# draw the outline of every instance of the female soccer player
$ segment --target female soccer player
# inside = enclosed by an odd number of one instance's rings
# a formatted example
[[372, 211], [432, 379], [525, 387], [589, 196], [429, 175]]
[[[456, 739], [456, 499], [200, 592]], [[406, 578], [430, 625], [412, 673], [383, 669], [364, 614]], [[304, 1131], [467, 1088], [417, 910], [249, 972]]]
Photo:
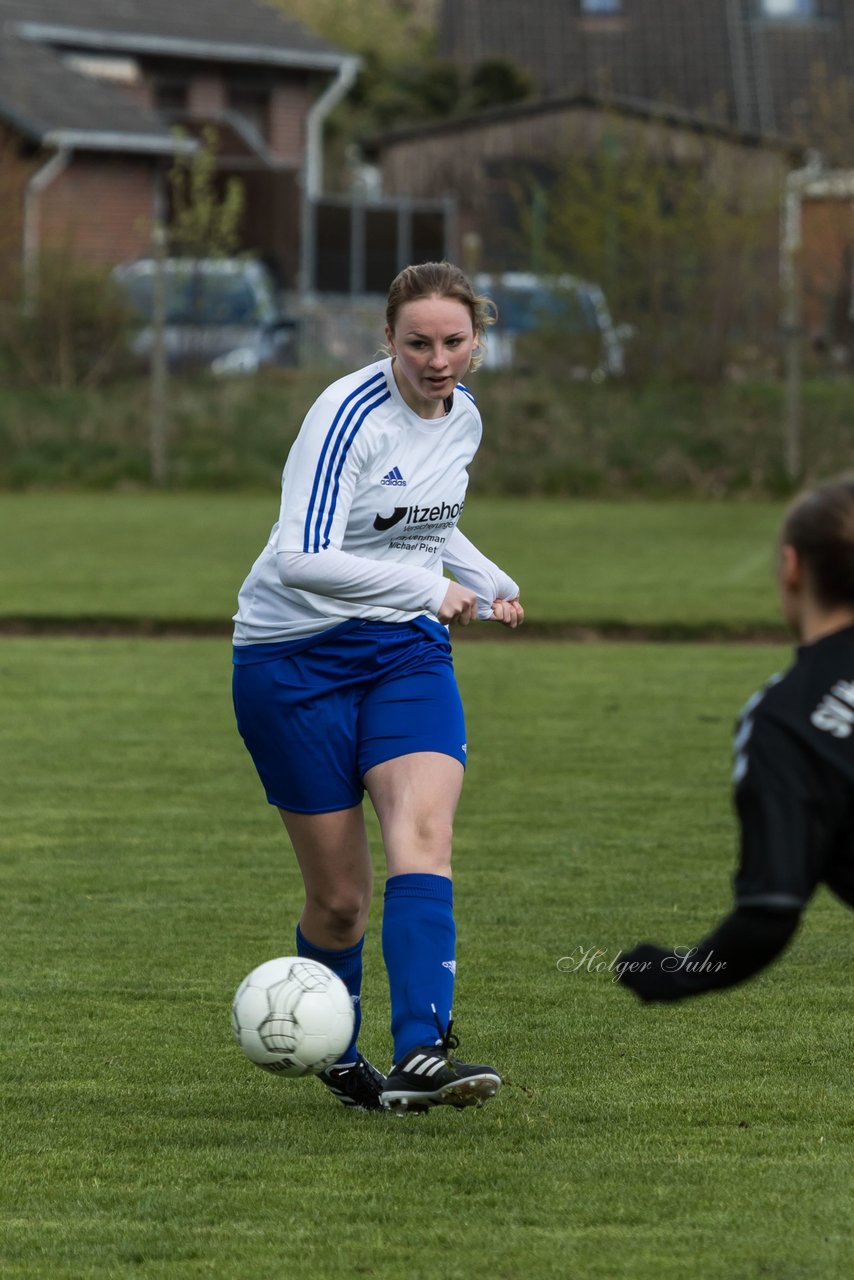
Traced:
[[825, 883], [847, 905], [854, 906], [854, 533], [854, 478], [826, 484], [792, 506], [782, 528], [779, 579], [783, 616], [801, 642], [792, 667], [749, 700], [741, 714], [735, 736], [734, 798], [741, 831], [740, 867], [735, 878], [735, 908], [719, 927], [696, 947], [667, 951], [645, 943], [620, 959], [620, 980], [644, 1001], [669, 1001], [735, 985], [766, 967], [783, 951], [797, 929], [801, 913], [819, 883]]
[[[298, 954], [320, 961], [343, 978], [357, 1013], [353, 1042], [340, 1061], [321, 1077], [345, 1105], [418, 1111], [437, 1104], [473, 1105], [496, 1093], [502, 1080], [494, 1068], [463, 1063], [452, 1056], [451, 1010], [455, 971], [455, 930], [450, 863], [452, 827], [466, 761], [466, 735], [446, 624], [491, 619], [514, 629], [524, 620], [517, 584], [470, 543], [456, 527], [465, 503], [467, 470], [481, 438], [481, 420], [471, 392], [460, 381], [476, 362], [492, 305], [448, 262], [407, 267], [392, 283], [387, 302], [385, 332], [390, 356], [333, 383], [311, 407], [285, 464], [279, 521], [241, 588], [234, 635], [234, 697], [238, 726], [272, 804], [278, 807], [300, 866], [307, 896], [296, 934]], [[357, 1051], [363, 939], [371, 899], [372, 869], [361, 802], [366, 789], [378, 816], [387, 863], [382, 942], [390, 986], [394, 1063], [387, 1079]]]

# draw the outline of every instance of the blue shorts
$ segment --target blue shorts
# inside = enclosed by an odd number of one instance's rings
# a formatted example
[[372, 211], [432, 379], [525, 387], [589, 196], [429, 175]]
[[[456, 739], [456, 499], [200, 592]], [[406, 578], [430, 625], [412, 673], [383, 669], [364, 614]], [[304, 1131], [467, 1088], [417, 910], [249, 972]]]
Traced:
[[340, 625], [307, 641], [235, 647], [233, 693], [238, 729], [252, 757], [270, 803], [289, 811], [309, 813], [337, 811], [359, 804], [364, 792], [363, 775], [376, 764], [407, 754], [426, 751], [449, 755], [466, 765], [466, 741], [464, 717], [446, 628], [427, 617], [400, 624], [365, 621]]

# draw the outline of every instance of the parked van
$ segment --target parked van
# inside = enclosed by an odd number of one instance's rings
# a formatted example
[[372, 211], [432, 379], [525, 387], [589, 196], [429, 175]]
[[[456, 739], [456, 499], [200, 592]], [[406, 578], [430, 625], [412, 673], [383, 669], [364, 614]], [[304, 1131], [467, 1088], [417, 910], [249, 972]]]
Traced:
[[495, 275], [477, 274], [473, 282], [478, 292], [490, 296], [498, 308], [498, 322], [487, 331], [484, 367], [498, 369], [536, 365], [537, 342], [541, 341], [565, 351], [567, 376], [598, 381], [625, 373], [625, 343], [634, 331], [631, 326], [614, 324], [604, 293], [598, 285], [567, 275], [544, 277], [528, 273], [511, 272]]

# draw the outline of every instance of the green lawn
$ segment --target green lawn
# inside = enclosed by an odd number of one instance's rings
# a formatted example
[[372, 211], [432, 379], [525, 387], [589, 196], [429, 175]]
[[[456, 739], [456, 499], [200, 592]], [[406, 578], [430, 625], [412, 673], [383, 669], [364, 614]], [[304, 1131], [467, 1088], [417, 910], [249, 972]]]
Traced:
[[[623, 624], [691, 629], [773, 627], [778, 617], [773, 582], [773, 544], [782, 508], [774, 503], [606, 502], [563, 499], [497, 499], [472, 497], [461, 525], [471, 538], [519, 580], [531, 623]], [[263, 495], [33, 494], [0, 496], [0, 617], [58, 618], [129, 617], [207, 622], [224, 627], [236, 608], [236, 592], [278, 514], [278, 494]]]
[[[456, 659], [469, 712], [471, 757], [456, 839], [459, 958], [457, 1009], [463, 1056], [495, 1062], [512, 1081], [483, 1111], [406, 1118], [344, 1112], [315, 1081], [281, 1081], [250, 1066], [230, 1038], [228, 1003], [241, 977], [261, 959], [291, 951], [299, 878], [231, 722], [225, 641], [33, 639], [0, 640], [0, 887], [4, 909], [0, 1002], [0, 1275], [11, 1278], [167, 1277], [423, 1280], [840, 1280], [850, 1273], [851, 1071], [850, 917], [821, 894], [792, 950], [773, 971], [748, 987], [682, 1007], [643, 1008], [602, 973], [559, 971], [558, 960], [600, 947], [609, 959], [642, 936], [687, 945], [727, 907], [734, 832], [728, 801], [729, 737], [737, 706], [787, 655], [785, 648], [520, 644], [461, 646]], [[212, 564], [205, 580], [214, 617], [247, 547], [230, 549], [224, 512], [240, 504], [197, 502], [194, 526]], [[377, 913], [367, 946], [364, 1049], [385, 1064], [390, 1049]], [[66, 539], [40, 531], [40, 581], [58, 610], [60, 550], [80, 572], [78, 600], [91, 582]], [[128, 598], [180, 612], [168, 565]], [[37, 608], [44, 599], [19, 576], [15, 608]], [[101, 525], [112, 577], [124, 556]], [[207, 593], [193, 584], [191, 608], [203, 608]], [[151, 541], [168, 547], [165, 516]], [[126, 560], [128, 583], [143, 558]]]

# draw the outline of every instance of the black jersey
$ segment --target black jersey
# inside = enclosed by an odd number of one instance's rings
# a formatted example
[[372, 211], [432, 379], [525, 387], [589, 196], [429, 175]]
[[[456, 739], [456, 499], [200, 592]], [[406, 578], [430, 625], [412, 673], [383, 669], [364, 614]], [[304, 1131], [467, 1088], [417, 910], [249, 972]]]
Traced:
[[740, 715], [735, 736], [734, 800], [741, 828], [740, 866], [734, 881], [738, 906], [791, 909], [802, 909], [818, 884], [824, 882], [848, 904], [854, 906], [854, 626], [799, 647], [794, 665], [750, 700]]
[[618, 979], [645, 1001], [672, 1001], [735, 985], [766, 967], [783, 951], [796, 931], [802, 910], [818, 884], [825, 883], [846, 903], [854, 907], [854, 626], [799, 647], [795, 663], [782, 677], [776, 677], [747, 703], [738, 721], [735, 738], [735, 803], [740, 825], [740, 865], [735, 878], [736, 907], [712, 934], [692, 948], [678, 947], [671, 951], [644, 942], [624, 957]]

